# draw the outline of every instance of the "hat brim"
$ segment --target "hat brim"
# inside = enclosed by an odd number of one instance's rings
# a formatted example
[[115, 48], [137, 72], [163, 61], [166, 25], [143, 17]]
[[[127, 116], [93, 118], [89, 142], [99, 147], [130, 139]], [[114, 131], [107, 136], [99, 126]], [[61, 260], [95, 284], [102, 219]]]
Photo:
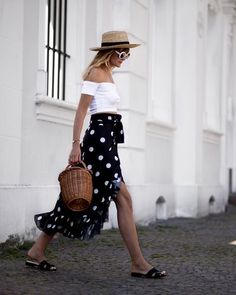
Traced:
[[106, 46], [100, 47], [90, 48], [91, 51], [97, 51], [106, 50], [120, 48], [124, 49], [127, 48], [134, 48], [141, 45], [142, 44], [121, 44], [119, 45]]

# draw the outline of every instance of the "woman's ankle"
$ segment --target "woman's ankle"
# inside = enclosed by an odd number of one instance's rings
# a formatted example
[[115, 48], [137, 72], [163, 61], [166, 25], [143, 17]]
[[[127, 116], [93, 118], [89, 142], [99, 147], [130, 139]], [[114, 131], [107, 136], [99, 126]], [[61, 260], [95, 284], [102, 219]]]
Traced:
[[27, 253], [27, 255], [31, 258], [36, 260], [40, 262], [45, 259], [45, 255], [44, 252], [35, 245], [33, 245], [29, 250]]
[[151, 266], [144, 258], [137, 258], [139, 259], [132, 260], [132, 268], [142, 269], [145, 270]]

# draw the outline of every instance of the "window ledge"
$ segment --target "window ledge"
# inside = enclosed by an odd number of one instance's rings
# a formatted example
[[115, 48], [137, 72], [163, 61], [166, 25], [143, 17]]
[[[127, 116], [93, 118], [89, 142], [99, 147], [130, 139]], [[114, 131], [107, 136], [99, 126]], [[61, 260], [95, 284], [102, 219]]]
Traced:
[[221, 137], [224, 135], [220, 130], [217, 130], [209, 128], [204, 128], [203, 131], [203, 140], [206, 142], [215, 144], [219, 144], [220, 142]]
[[75, 114], [77, 107], [77, 105], [63, 101], [58, 100], [47, 96], [38, 95], [35, 102], [36, 104], [36, 118], [39, 120], [51, 122], [65, 125], [69, 126], [73, 126], [73, 123]]

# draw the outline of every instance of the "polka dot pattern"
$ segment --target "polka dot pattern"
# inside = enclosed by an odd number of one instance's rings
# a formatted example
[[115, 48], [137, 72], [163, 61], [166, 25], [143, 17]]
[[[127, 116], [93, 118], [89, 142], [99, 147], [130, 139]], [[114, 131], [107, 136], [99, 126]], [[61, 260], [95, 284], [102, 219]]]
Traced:
[[95, 235], [100, 233], [104, 223], [107, 219], [109, 206], [112, 199], [116, 197], [119, 189], [120, 183], [123, 179], [120, 167], [119, 157], [117, 151], [117, 143], [123, 142], [123, 131], [120, 119], [121, 115], [105, 114], [97, 114], [91, 116], [90, 124], [81, 143], [81, 159], [85, 162], [88, 169], [92, 171], [93, 183], [93, 200], [91, 205], [86, 211], [78, 212], [74, 212], [69, 210], [63, 201], [61, 193], [56, 203], [55, 207], [52, 211], [35, 215], [35, 222], [38, 228], [49, 234], [60, 232], [65, 236], [72, 239], [76, 238], [82, 241], [91, 238]]

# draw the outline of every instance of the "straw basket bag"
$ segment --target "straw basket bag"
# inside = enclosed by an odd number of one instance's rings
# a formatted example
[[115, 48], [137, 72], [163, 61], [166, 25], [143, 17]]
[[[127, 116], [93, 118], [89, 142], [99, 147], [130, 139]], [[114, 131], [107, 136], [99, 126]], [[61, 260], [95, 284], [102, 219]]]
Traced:
[[91, 171], [87, 169], [85, 163], [81, 161], [79, 164], [80, 166], [77, 165], [75, 166], [68, 165], [65, 170], [60, 173], [58, 178], [60, 185], [62, 198], [64, 202], [69, 209], [73, 211], [82, 211], [88, 208], [91, 203], [92, 199], [92, 194], [93, 190], [92, 179]]

